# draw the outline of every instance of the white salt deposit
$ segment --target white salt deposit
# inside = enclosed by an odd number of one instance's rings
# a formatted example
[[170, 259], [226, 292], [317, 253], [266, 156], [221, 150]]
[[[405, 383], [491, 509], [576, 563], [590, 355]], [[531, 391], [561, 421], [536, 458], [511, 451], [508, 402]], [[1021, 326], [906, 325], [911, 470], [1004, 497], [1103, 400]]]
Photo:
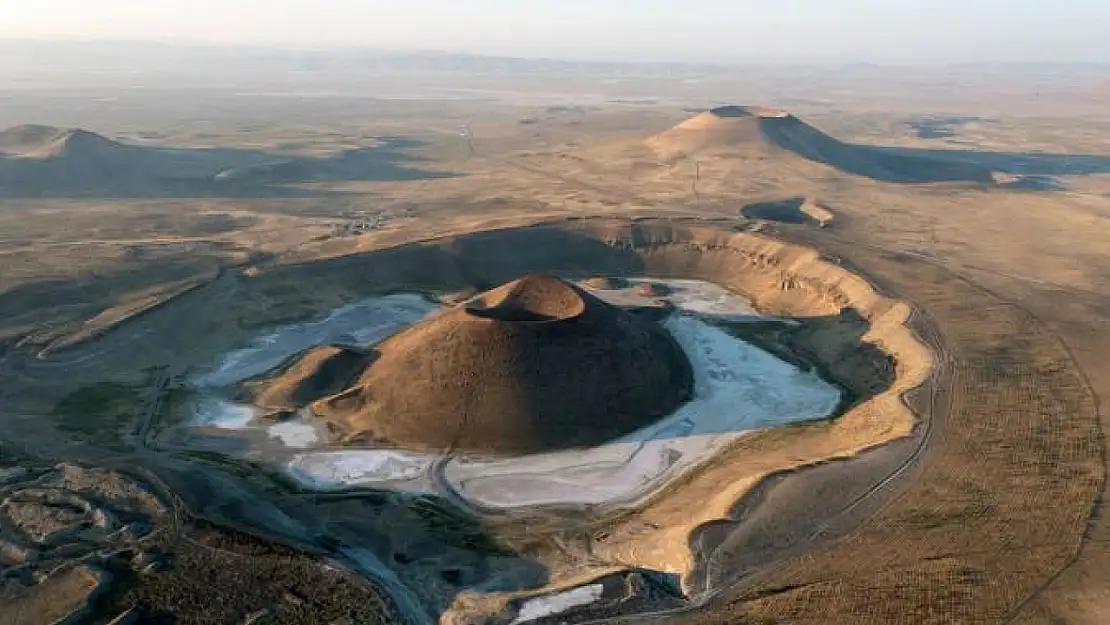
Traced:
[[270, 437], [279, 439], [283, 445], [292, 448], [301, 449], [309, 447], [318, 442], [319, 438], [315, 427], [307, 423], [293, 422], [284, 422], [272, 426], [267, 429], [267, 432]]
[[[213, 370], [192, 380], [193, 385], [203, 390], [230, 385], [271, 370], [293, 354], [321, 344], [337, 342], [359, 345], [373, 344], [412, 324], [438, 309], [418, 294], [396, 294], [362, 301], [339, 308], [320, 320], [285, 326], [253, 339], [248, 346], [228, 353]], [[234, 430], [248, 429], [257, 415], [255, 409], [247, 405], [237, 404], [207, 395], [201, 398], [194, 409], [192, 425]], [[319, 440], [316, 429], [307, 423], [289, 422], [268, 427], [267, 434], [291, 448], [308, 448]]]
[[335, 489], [362, 484], [416, 480], [428, 474], [434, 458], [425, 454], [388, 450], [351, 450], [300, 454], [294, 457], [287, 468], [290, 475], [307, 485], [322, 490]]
[[605, 588], [602, 584], [592, 584], [561, 593], [527, 600], [521, 606], [516, 617], [509, 625], [517, 625], [567, 611], [572, 608], [592, 603], [601, 599]]
[[[708, 458], [738, 437], [758, 429], [823, 418], [836, 409], [840, 392], [811, 372], [804, 372], [706, 322], [706, 317], [734, 321], [759, 318], [747, 300], [716, 285], [700, 281], [635, 279], [631, 289], [597, 292], [617, 294], [621, 300], [636, 298], [633, 291], [637, 283], [654, 282], [668, 286], [672, 292], [665, 297], [683, 312], [669, 317], [665, 325], [686, 353], [694, 372], [694, 397], [666, 419], [611, 443], [590, 450], [561, 452], [499, 460], [455, 457], [442, 466], [441, 476], [458, 495], [481, 507], [498, 508], [544, 505], [580, 505], [619, 504], [641, 499]], [[343, 306], [321, 321], [282, 327], [229, 354], [216, 369], [195, 381], [202, 387], [224, 386], [267, 371], [298, 351], [329, 341], [370, 345], [437, 311], [434, 305], [417, 295], [403, 293]], [[395, 450], [351, 449], [300, 453], [287, 464], [287, 473], [308, 487], [323, 490], [367, 486], [422, 491], [430, 489], [433, 455]], [[208, 398], [197, 407], [197, 424], [232, 429], [248, 428], [255, 415], [252, 408]], [[303, 449], [319, 442], [316, 428], [304, 422], [289, 422], [270, 426], [266, 433], [289, 447]]]
[[255, 338], [248, 346], [229, 352], [215, 369], [195, 379], [194, 383], [202, 387], [216, 387], [229, 385], [271, 370], [293, 354], [326, 343], [349, 343], [359, 345], [373, 344], [412, 324], [437, 309], [436, 305], [415, 294], [397, 294], [361, 301], [337, 309], [324, 318], [316, 321], [285, 326]]
[[206, 427], [212, 427], [222, 429], [243, 429], [255, 418], [255, 411], [249, 406], [241, 405], [217, 399], [206, 399], [197, 404], [195, 411], [194, 425]]

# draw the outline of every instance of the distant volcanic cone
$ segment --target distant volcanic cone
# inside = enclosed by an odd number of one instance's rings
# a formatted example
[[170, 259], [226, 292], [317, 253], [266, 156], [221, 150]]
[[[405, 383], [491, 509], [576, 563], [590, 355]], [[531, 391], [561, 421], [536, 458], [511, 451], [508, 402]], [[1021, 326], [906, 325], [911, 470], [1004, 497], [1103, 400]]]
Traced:
[[772, 166], [782, 172], [807, 162], [824, 164], [842, 172], [885, 182], [914, 183], [965, 181], [994, 185], [994, 178], [988, 168], [962, 160], [957, 151], [947, 152], [893, 148], [844, 143], [785, 111], [763, 107], [723, 106], [709, 110], [646, 140], [646, 145], [660, 155], [665, 157], [690, 156], [745, 159], [761, 166]]
[[[693, 381], [690, 367], [679, 345], [656, 323], [613, 306], [554, 276], [531, 275], [487, 292], [382, 342], [377, 357], [347, 389], [311, 405], [313, 412], [353, 438], [418, 450], [450, 450], [494, 454], [523, 454], [597, 445], [637, 430], [670, 413], [691, 395]], [[287, 369], [304, 379], [304, 367]]]
[[677, 152], [694, 153], [724, 149], [767, 149], [775, 147], [767, 132], [768, 126], [793, 126], [804, 125], [799, 119], [784, 111], [761, 107], [735, 106], [730, 105], [714, 108], [689, 119], [647, 141], [650, 146], [663, 153]]

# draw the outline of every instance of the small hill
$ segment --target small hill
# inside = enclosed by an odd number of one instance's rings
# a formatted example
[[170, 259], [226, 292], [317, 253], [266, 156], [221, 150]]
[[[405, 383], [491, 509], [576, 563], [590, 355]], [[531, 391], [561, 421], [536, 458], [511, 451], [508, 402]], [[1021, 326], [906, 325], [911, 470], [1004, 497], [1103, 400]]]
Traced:
[[608, 276], [594, 276], [581, 281], [581, 285], [594, 290], [614, 290], [627, 288], [628, 284], [626, 280], [620, 278], [616, 278]]
[[120, 153], [137, 152], [140, 148], [125, 145], [84, 129], [67, 129], [41, 125], [22, 125], [0, 131], [0, 151], [9, 157], [40, 160], [73, 158], [77, 159], [94, 160], [117, 158]]
[[304, 407], [323, 396], [335, 394], [347, 388], [365, 368], [373, 357], [364, 352], [346, 347], [329, 345], [314, 348], [294, 358], [273, 375], [245, 382], [241, 390], [241, 396], [262, 408], [274, 410], [294, 410]]
[[910, 150], [848, 144], [828, 135], [785, 111], [758, 107], [724, 106], [707, 111], [647, 140], [647, 145], [661, 156], [714, 156], [751, 159], [786, 166], [794, 159], [824, 164], [846, 173], [888, 182], [911, 183], [966, 181], [993, 184], [994, 180], [989, 169], [955, 159], [949, 160], [935, 154], [916, 153]]
[[66, 158], [92, 160], [116, 159], [125, 154], [132, 156], [141, 149], [122, 144], [95, 133], [81, 129], [71, 129], [62, 131], [48, 138], [33, 149], [28, 150], [23, 153], [24, 158], [49, 159], [61, 159]]
[[31, 197], [280, 197], [317, 194], [316, 190], [295, 187], [303, 183], [422, 180], [454, 177], [452, 172], [425, 171], [413, 165], [422, 160], [405, 152], [420, 142], [402, 137], [378, 138], [372, 146], [348, 149], [322, 155], [295, 155], [249, 148], [151, 146], [126, 144], [84, 129], [68, 129], [39, 125], [23, 125], [0, 131], [0, 198]]
[[39, 150], [67, 131], [64, 129], [51, 126], [31, 124], [12, 127], [5, 130], [0, 130], [0, 152], [15, 155], [20, 155], [30, 151]]
[[668, 285], [660, 283], [642, 283], [635, 287], [634, 294], [644, 297], [664, 297], [672, 294], [673, 290]]
[[7, 195], [22, 197], [31, 196], [120, 194], [141, 196], [170, 194], [209, 185], [221, 166], [210, 150], [184, 150], [128, 145], [84, 129], [64, 129], [47, 126], [25, 125], [0, 131], [0, 197]]
[[661, 325], [608, 304], [572, 284], [550, 275], [532, 275], [491, 290], [379, 344], [379, 355], [349, 389], [311, 405], [314, 413], [353, 437], [412, 449], [460, 451], [493, 454], [522, 454], [596, 445], [639, 429], [676, 409], [692, 392], [692, 372], [681, 348]]
[[13, 128], [0, 132], [0, 183], [0, 197], [7, 193], [23, 196], [60, 192], [119, 189], [154, 182], [160, 171], [169, 169], [155, 150], [126, 145], [84, 129], [62, 129], [46, 126], [27, 125]]

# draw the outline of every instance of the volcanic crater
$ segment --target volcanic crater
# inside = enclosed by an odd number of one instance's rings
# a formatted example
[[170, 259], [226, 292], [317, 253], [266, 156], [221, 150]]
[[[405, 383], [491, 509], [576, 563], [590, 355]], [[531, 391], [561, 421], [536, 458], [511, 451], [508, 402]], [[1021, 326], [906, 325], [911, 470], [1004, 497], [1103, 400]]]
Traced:
[[[368, 359], [354, 350], [332, 347], [315, 348], [270, 378], [249, 382], [259, 406], [292, 409], [308, 404], [312, 415], [324, 419], [339, 437], [422, 451], [459, 451], [492, 454], [527, 454], [598, 445], [634, 431], [670, 413], [691, 396], [693, 381], [691, 367], [682, 350], [669, 333], [651, 318], [621, 309], [554, 275], [532, 274], [479, 295], [382, 342]], [[314, 401], [305, 402], [305, 393], [319, 392]]]
[[[158, 448], [220, 453], [281, 469], [274, 479], [337, 499], [381, 491], [431, 501], [483, 522], [512, 551], [542, 564], [547, 574], [531, 591], [558, 591], [613, 572], [598, 560], [674, 574], [690, 599], [717, 587], [716, 570], [708, 568], [698, 529], [731, 517], [735, 506], [769, 477], [918, 436], [917, 417], [904, 395], [927, 380], [934, 357], [910, 327], [910, 307], [881, 294], [859, 275], [808, 248], [703, 220], [586, 218], [520, 223], [307, 262], [260, 264], [213, 289], [227, 289], [228, 315], [240, 321], [194, 361], [199, 370], [152, 439]], [[453, 561], [388, 565], [425, 605], [440, 614], [488, 616], [520, 593], [479, 591], [512, 562], [469, 551], [448, 558], [481, 559], [491, 575], [464, 585], [485, 603], [471, 605], [452, 587], [428, 586], [430, 571], [459, 568]], [[591, 544], [589, 556], [545, 552], [530, 541], [535, 532], [574, 532], [584, 522], [605, 530], [606, 538]], [[161, 308], [133, 322], [169, 347], [179, 333], [158, 329], [179, 319]], [[776, 513], [810, 528], [812, 499], [787, 497], [776, 502]], [[312, 314], [290, 323], [284, 305], [311, 300]], [[408, 529], [381, 521], [387, 539], [406, 542]], [[847, 491], [822, 502], [823, 511], [850, 505]], [[185, 310], [195, 298], [185, 293], [175, 305]], [[909, 445], [889, 448], [899, 458]]]

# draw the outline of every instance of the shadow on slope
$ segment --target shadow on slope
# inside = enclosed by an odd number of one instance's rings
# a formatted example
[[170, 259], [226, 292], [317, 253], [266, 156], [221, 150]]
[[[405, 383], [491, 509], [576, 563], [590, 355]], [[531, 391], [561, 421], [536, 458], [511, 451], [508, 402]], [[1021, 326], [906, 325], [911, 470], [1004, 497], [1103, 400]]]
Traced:
[[884, 147], [869, 147], [880, 155], [900, 157], [920, 157], [966, 163], [986, 168], [995, 172], [1024, 176], [1077, 176], [1110, 173], [1110, 155], [1066, 154], [1030, 152], [997, 152], [978, 150], [954, 150]]
[[124, 144], [81, 129], [58, 129], [46, 126], [20, 126], [0, 132], [0, 198], [70, 197], [121, 198], [146, 197], [297, 197], [333, 194], [338, 192], [294, 186], [307, 183], [328, 183], [425, 180], [453, 177], [458, 174], [421, 169], [424, 159], [407, 153], [422, 143], [402, 136], [381, 138], [378, 145], [345, 150], [321, 157], [292, 155], [253, 149], [217, 148], [166, 148]]
[[774, 145], [809, 160], [825, 164], [847, 173], [885, 182], [903, 183], [954, 182], [972, 182], [990, 184], [994, 182], [990, 169], [975, 163], [948, 160], [943, 153], [924, 153], [912, 150], [888, 150], [843, 142], [791, 115], [771, 117], [761, 116], [758, 122], [763, 135]]
[[[957, 181], [998, 182], [994, 174], [1000, 173], [1026, 177], [1071, 176], [1110, 173], [1110, 155], [994, 152], [979, 150], [951, 150], [872, 146], [844, 143], [831, 137], [795, 118], [764, 118], [761, 123], [768, 137], [777, 145], [810, 159], [844, 169], [850, 173], [889, 182]], [[861, 159], [842, 158], [837, 149], [856, 153]], [[860, 168], [865, 161], [874, 164], [874, 168]], [[1042, 188], [1038, 185], [1025, 184], [1023, 188]], [[1010, 187], [1018, 182], [1000, 183]]]
[[781, 158], [784, 151], [807, 160], [827, 165], [843, 172], [883, 182], [901, 183], [968, 182], [1011, 188], [1043, 189], [1056, 187], [1050, 176], [1084, 175], [1110, 173], [1110, 156], [995, 152], [971, 150], [946, 150], [875, 146], [842, 142], [784, 111], [754, 107], [724, 106], [705, 112], [649, 140], [649, 144], [661, 151], [691, 155], [707, 151], [754, 156], [761, 159]]

